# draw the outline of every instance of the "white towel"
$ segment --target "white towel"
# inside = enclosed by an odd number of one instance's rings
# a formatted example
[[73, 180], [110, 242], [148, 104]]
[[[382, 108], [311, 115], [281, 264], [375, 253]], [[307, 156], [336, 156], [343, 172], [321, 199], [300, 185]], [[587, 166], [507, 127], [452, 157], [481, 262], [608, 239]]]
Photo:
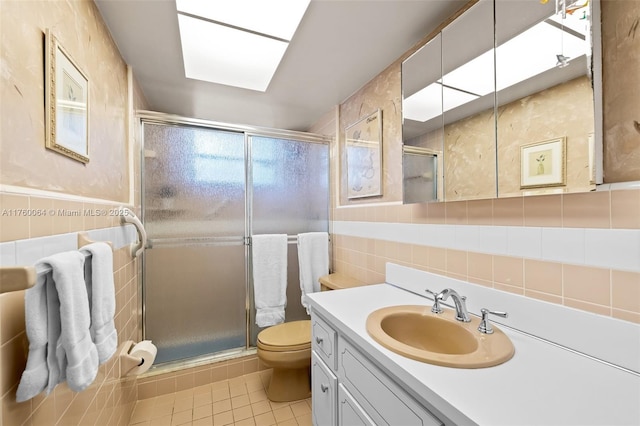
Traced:
[[285, 318], [287, 274], [287, 234], [272, 234], [268, 235], [252, 235], [252, 262], [255, 306], [256, 306], [256, 323], [260, 328], [283, 323]]
[[299, 271], [302, 304], [309, 314], [309, 306], [305, 296], [306, 294], [316, 292], [320, 290], [319, 278], [324, 275], [328, 275], [329, 269], [328, 245], [329, 235], [325, 232], [313, 232], [309, 233], [298, 234], [298, 249]]
[[16, 399], [19, 403], [33, 397], [45, 389], [48, 394], [59, 383], [66, 379], [70, 388], [78, 393], [92, 383], [98, 373], [98, 355], [89, 331], [90, 321], [88, 299], [84, 278], [84, 256], [76, 250], [57, 254], [41, 260], [35, 267], [51, 267], [52, 271], [38, 278], [36, 285], [25, 292], [25, 314], [27, 334], [30, 342], [27, 364], [18, 387]]
[[115, 353], [117, 346], [117, 333], [114, 322], [114, 318], [116, 306], [115, 295], [115, 288], [113, 276], [113, 253], [111, 248], [107, 243], [97, 242], [82, 247], [79, 251], [91, 253], [90, 274], [86, 275], [86, 281], [91, 317], [90, 333], [98, 352], [99, 364], [103, 364]]

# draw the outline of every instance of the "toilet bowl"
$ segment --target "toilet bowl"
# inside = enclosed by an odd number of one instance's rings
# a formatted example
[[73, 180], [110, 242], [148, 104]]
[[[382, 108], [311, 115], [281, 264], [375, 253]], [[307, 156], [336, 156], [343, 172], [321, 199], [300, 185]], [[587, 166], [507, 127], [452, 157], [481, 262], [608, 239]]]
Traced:
[[310, 379], [311, 337], [311, 320], [303, 320], [284, 323], [267, 328], [259, 333], [257, 339], [257, 354], [260, 360], [266, 365], [273, 368], [271, 380], [266, 394], [270, 400], [276, 402], [285, 402], [309, 398], [311, 394]]

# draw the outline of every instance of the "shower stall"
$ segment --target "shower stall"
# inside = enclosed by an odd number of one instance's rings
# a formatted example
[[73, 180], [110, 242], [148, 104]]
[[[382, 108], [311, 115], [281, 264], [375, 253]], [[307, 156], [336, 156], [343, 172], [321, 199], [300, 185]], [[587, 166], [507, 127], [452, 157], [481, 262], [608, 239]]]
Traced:
[[142, 217], [150, 242], [143, 259], [142, 298], [144, 339], [152, 340], [158, 348], [157, 364], [238, 353], [254, 347], [259, 329], [255, 324], [251, 267], [251, 235], [276, 233], [289, 235], [286, 321], [309, 318], [300, 302], [296, 237], [298, 233], [329, 230], [329, 147], [327, 138], [306, 133], [244, 127], [146, 112], [140, 113], [143, 151], [142, 172]]

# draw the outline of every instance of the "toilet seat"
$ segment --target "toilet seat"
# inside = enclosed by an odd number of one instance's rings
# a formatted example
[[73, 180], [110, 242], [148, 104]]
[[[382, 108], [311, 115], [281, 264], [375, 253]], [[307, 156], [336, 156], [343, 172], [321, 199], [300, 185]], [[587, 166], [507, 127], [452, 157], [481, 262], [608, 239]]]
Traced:
[[262, 350], [274, 352], [286, 352], [310, 349], [311, 345], [311, 320], [304, 320], [289, 322], [270, 327], [260, 332], [257, 338], [257, 346]]

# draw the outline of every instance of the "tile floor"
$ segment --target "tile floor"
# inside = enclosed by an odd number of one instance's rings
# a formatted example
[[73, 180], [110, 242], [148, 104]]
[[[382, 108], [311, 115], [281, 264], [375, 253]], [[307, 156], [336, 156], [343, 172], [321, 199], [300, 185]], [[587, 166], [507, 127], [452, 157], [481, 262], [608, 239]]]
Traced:
[[270, 379], [271, 369], [202, 386], [187, 390], [138, 401], [131, 418], [130, 425], [135, 426], [149, 425], [154, 426], [171, 426], [184, 425], [203, 426], [244, 425], [267, 426], [273, 425], [300, 426], [311, 426], [311, 399], [284, 403], [275, 403], [268, 400], [265, 391]]

